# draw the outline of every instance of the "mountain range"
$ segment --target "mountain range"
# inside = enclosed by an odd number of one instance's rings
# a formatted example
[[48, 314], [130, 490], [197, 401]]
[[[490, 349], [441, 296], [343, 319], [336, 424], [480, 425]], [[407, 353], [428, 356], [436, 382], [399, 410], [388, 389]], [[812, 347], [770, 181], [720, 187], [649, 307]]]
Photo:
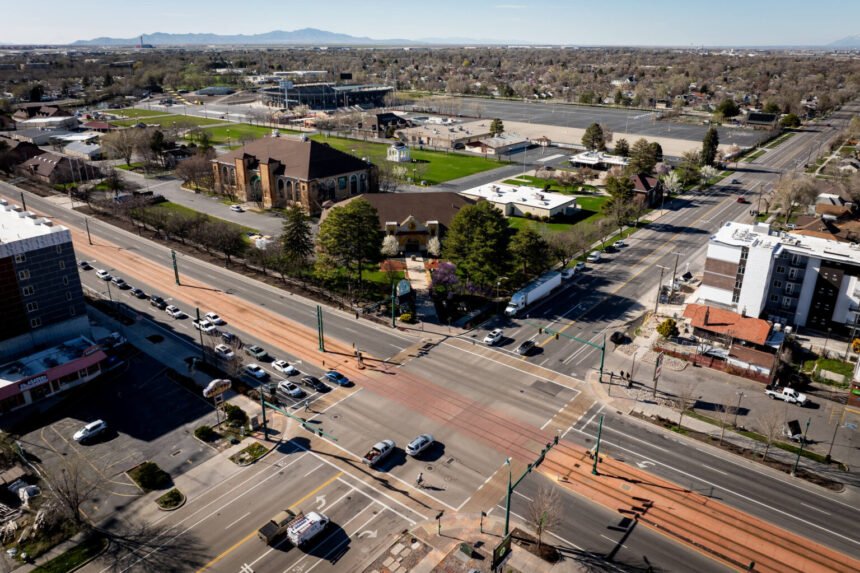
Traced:
[[855, 49], [860, 48], [860, 34], [856, 35], [848, 36], [827, 45], [827, 47], [836, 48], [851, 49]]
[[[292, 31], [284, 31], [280, 30], [257, 34], [222, 35], [210, 33], [197, 33], [179, 34], [158, 32], [143, 35], [143, 43], [156, 46], [175, 45], [314, 45], [410, 45], [422, 43], [410, 40], [398, 39], [375, 39], [367, 37], [360, 37], [311, 28], [306, 28]], [[135, 46], [141, 42], [141, 37], [127, 38], [98, 37], [93, 39], [76, 41], [71, 45], [86, 46]]]

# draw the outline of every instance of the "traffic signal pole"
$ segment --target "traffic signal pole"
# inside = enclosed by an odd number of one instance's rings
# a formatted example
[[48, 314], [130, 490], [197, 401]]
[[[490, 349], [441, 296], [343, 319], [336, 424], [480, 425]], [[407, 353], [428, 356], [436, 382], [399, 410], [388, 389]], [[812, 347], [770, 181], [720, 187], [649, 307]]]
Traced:
[[536, 461], [529, 464], [526, 470], [516, 481], [512, 483], [511, 466], [511, 459], [507, 457], [506, 462], [509, 468], [509, 477], [507, 489], [506, 500], [505, 519], [504, 536], [509, 535], [510, 511], [510, 502], [512, 494], [518, 485], [535, 469], [542, 463], [547, 454], [559, 441], [559, 436], [555, 435], [552, 442], [548, 442], [545, 447], [541, 451]]

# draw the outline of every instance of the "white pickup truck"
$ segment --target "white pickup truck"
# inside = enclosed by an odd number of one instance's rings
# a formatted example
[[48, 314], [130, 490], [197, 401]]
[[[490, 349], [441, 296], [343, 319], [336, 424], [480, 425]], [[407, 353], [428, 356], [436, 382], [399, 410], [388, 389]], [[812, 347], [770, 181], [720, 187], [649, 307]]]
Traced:
[[391, 454], [395, 447], [395, 442], [392, 440], [383, 440], [374, 445], [362, 459], [362, 462], [367, 465], [372, 467], [382, 461], [386, 457]]
[[200, 330], [204, 333], [209, 335], [216, 334], [217, 330], [216, 326], [209, 321], [205, 319], [197, 320], [199, 319], [193, 319], [192, 322], [195, 329]]
[[781, 387], [774, 385], [767, 385], [765, 391], [765, 393], [772, 399], [780, 399], [786, 402], [796, 404], [803, 406], [808, 403], [808, 399], [807, 395], [799, 392], [792, 388], [785, 387]]

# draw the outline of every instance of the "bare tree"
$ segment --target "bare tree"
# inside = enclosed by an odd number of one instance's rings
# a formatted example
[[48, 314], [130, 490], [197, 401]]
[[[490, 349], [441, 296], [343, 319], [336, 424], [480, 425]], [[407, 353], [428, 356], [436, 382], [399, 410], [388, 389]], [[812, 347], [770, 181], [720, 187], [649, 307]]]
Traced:
[[816, 182], [814, 178], [804, 175], [788, 174], [783, 177], [774, 190], [774, 200], [781, 208], [785, 217], [786, 224], [796, 208], [806, 205], [814, 199], [817, 194]]
[[686, 384], [681, 387], [678, 393], [675, 400], [679, 413], [679, 429], [682, 428], [683, 418], [687, 411], [694, 406], [697, 400], [696, 393], [697, 388], [695, 384]]
[[731, 425], [734, 416], [738, 409], [734, 406], [718, 405], [716, 409], [717, 417], [720, 424], [720, 435], [719, 444], [722, 446], [726, 427]]
[[542, 486], [535, 497], [530, 503], [528, 507], [528, 519], [531, 525], [534, 527], [538, 537], [538, 549], [542, 548], [542, 536], [548, 530], [558, 526], [561, 520], [561, 505], [557, 489], [550, 487]]
[[105, 552], [97, 558], [99, 564], [112, 571], [124, 571], [130, 568], [144, 572], [161, 573], [165, 571], [197, 570], [208, 561], [207, 549], [193, 533], [187, 531], [178, 535], [167, 525], [152, 525], [138, 519], [132, 526], [118, 520], [113, 520], [108, 527], [98, 529], [110, 542]]
[[123, 159], [129, 167], [133, 156], [140, 146], [140, 142], [143, 138], [142, 135], [146, 131], [133, 128], [128, 128], [105, 134], [102, 138], [101, 142], [109, 157], [117, 159]]
[[766, 459], [773, 441], [779, 436], [784, 422], [784, 415], [777, 409], [774, 408], [762, 411], [758, 418], [760, 430], [765, 439], [765, 448], [762, 456], [762, 460]]
[[202, 189], [209, 191], [213, 189], [214, 179], [211, 162], [203, 154], [197, 154], [180, 162], [176, 168], [176, 175], [184, 180], [184, 184], [193, 186], [195, 191]]
[[85, 474], [84, 465], [78, 458], [63, 459], [58, 469], [48, 474], [48, 481], [53, 494], [64, 514], [78, 526], [84, 528], [89, 526], [81, 510], [83, 504], [90, 500], [99, 489], [101, 485], [90, 476]]

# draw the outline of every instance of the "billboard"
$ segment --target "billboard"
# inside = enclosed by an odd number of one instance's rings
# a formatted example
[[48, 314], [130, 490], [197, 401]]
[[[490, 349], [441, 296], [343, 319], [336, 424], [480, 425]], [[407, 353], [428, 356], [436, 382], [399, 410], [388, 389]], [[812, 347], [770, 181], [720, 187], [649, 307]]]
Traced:
[[214, 379], [204, 388], [203, 393], [204, 398], [211, 398], [220, 394], [222, 394], [231, 388], [232, 384], [229, 379]]

